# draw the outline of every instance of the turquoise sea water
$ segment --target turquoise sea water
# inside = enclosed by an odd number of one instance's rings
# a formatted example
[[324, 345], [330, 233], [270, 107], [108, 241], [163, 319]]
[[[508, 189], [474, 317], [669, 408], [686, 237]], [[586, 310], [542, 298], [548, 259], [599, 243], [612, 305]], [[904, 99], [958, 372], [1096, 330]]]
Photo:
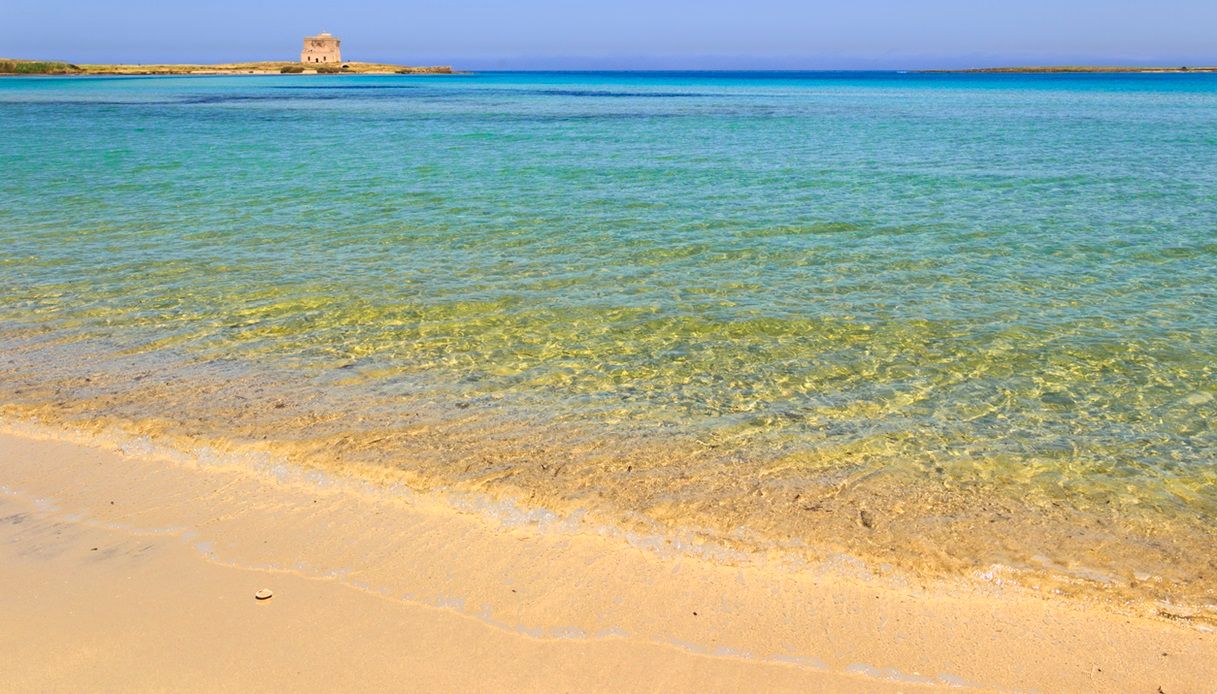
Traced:
[[1210, 548], [1217, 520], [1217, 75], [927, 75], [884, 73], [535, 73], [440, 77], [352, 76], [0, 79], [0, 396], [13, 409], [80, 422], [104, 418], [149, 432], [264, 445], [311, 464], [402, 472], [419, 485], [475, 489], [547, 507], [584, 508], [630, 523], [700, 532], [723, 542], [775, 544], [820, 556], [836, 549], [896, 565], [969, 570], [994, 565], [1054, 573], [1111, 590], [1150, 585], [1155, 598], [1217, 600]]

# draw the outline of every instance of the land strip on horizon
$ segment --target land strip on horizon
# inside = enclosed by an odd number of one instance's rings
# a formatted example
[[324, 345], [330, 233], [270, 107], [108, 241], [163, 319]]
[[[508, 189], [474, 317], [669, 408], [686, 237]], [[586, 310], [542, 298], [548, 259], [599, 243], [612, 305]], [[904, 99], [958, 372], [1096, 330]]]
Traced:
[[[302, 62], [276, 61], [211, 64], [77, 64], [59, 61], [41, 61], [10, 59], [0, 59], [0, 75], [178, 75], [201, 74], [278, 74], [286, 72], [300, 74], [315, 74], [319, 72], [316, 66], [305, 66]], [[327, 72], [332, 70], [334, 74], [455, 74], [451, 66], [410, 66], [352, 61], [345, 61], [337, 66], [320, 66]]]
[[[320, 66], [324, 72], [336, 69], [341, 74], [456, 74], [451, 66], [410, 66], [352, 61], [345, 61], [337, 67], [308, 65], [290, 61], [273, 61], [209, 64], [77, 64], [60, 61], [43, 61], [0, 58], [0, 75], [29, 74], [74, 75], [175, 75], [198, 74], [277, 74], [285, 72], [301, 74], [315, 74]], [[1217, 73], [1217, 66], [1012, 66], [1000, 67], [914, 70], [922, 74], [984, 74], [1007, 73], [1017, 74], [1064, 73], [1139, 73], [1150, 74]]]
[[1188, 66], [1081, 66], [1024, 66], [1020, 67], [1004, 67], [919, 70], [920, 73], [1156, 73], [1186, 73], [1193, 72], [1208, 73], [1217, 72], [1217, 66], [1200, 66], [1196, 67]]

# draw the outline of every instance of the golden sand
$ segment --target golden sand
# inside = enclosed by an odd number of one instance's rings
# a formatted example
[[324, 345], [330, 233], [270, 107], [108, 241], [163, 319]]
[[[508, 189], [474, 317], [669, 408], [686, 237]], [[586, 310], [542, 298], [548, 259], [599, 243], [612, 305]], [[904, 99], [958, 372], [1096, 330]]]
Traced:
[[[447, 689], [671, 691], [916, 691], [958, 687], [981, 690], [1209, 692], [1217, 680], [1217, 638], [1206, 626], [1125, 616], [1086, 603], [1046, 599], [1017, 590], [949, 584], [905, 585], [876, 579], [843, 558], [837, 566], [794, 565], [759, 557], [701, 557], [653, 538], [615, 534], [569, 519], [541, 515], [514, 517], [510, 509], [454, 508], [452, 498], [365, 486], [292, 467], [180, 455], [144, 442], [107, 440], [12, 423], [0, 440], [0, 610], [8, 628], [0, 631], [0, 665], [7, 689], [52, 691], [156, 689]], [[262, 587], [274, 591], [267, 601], [254, 598]]]

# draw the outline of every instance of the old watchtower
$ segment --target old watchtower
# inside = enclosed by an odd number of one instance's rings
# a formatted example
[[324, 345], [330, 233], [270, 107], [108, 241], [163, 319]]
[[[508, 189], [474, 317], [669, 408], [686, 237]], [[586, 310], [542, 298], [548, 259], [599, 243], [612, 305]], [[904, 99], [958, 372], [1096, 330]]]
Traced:
[[304, 38], [301, 63], [341, 63], [340, 46], [340, 40], [329, 33], [322, 33]]

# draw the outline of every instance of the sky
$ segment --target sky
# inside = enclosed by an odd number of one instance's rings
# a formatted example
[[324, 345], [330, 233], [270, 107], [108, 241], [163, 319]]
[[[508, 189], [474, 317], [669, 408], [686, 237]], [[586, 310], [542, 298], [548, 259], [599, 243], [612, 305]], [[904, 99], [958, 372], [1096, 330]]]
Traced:
[[0, 0], [0, 56], [91, 62], [214, 62], [297, 59], [303, 36], [327, 30], [340, 37], [345, 59], [422, 65], [447, 64], [466, 70], [513, 69], [911, 69], [1043, 64], [1217, 65], [1217, 0], [1021, 0], [1015, 3], [978, 0], [748, 0], [629, 0], [570, 2], [556, 0], [395, 2], [388, 0], [197, 1], [151, 0]]

